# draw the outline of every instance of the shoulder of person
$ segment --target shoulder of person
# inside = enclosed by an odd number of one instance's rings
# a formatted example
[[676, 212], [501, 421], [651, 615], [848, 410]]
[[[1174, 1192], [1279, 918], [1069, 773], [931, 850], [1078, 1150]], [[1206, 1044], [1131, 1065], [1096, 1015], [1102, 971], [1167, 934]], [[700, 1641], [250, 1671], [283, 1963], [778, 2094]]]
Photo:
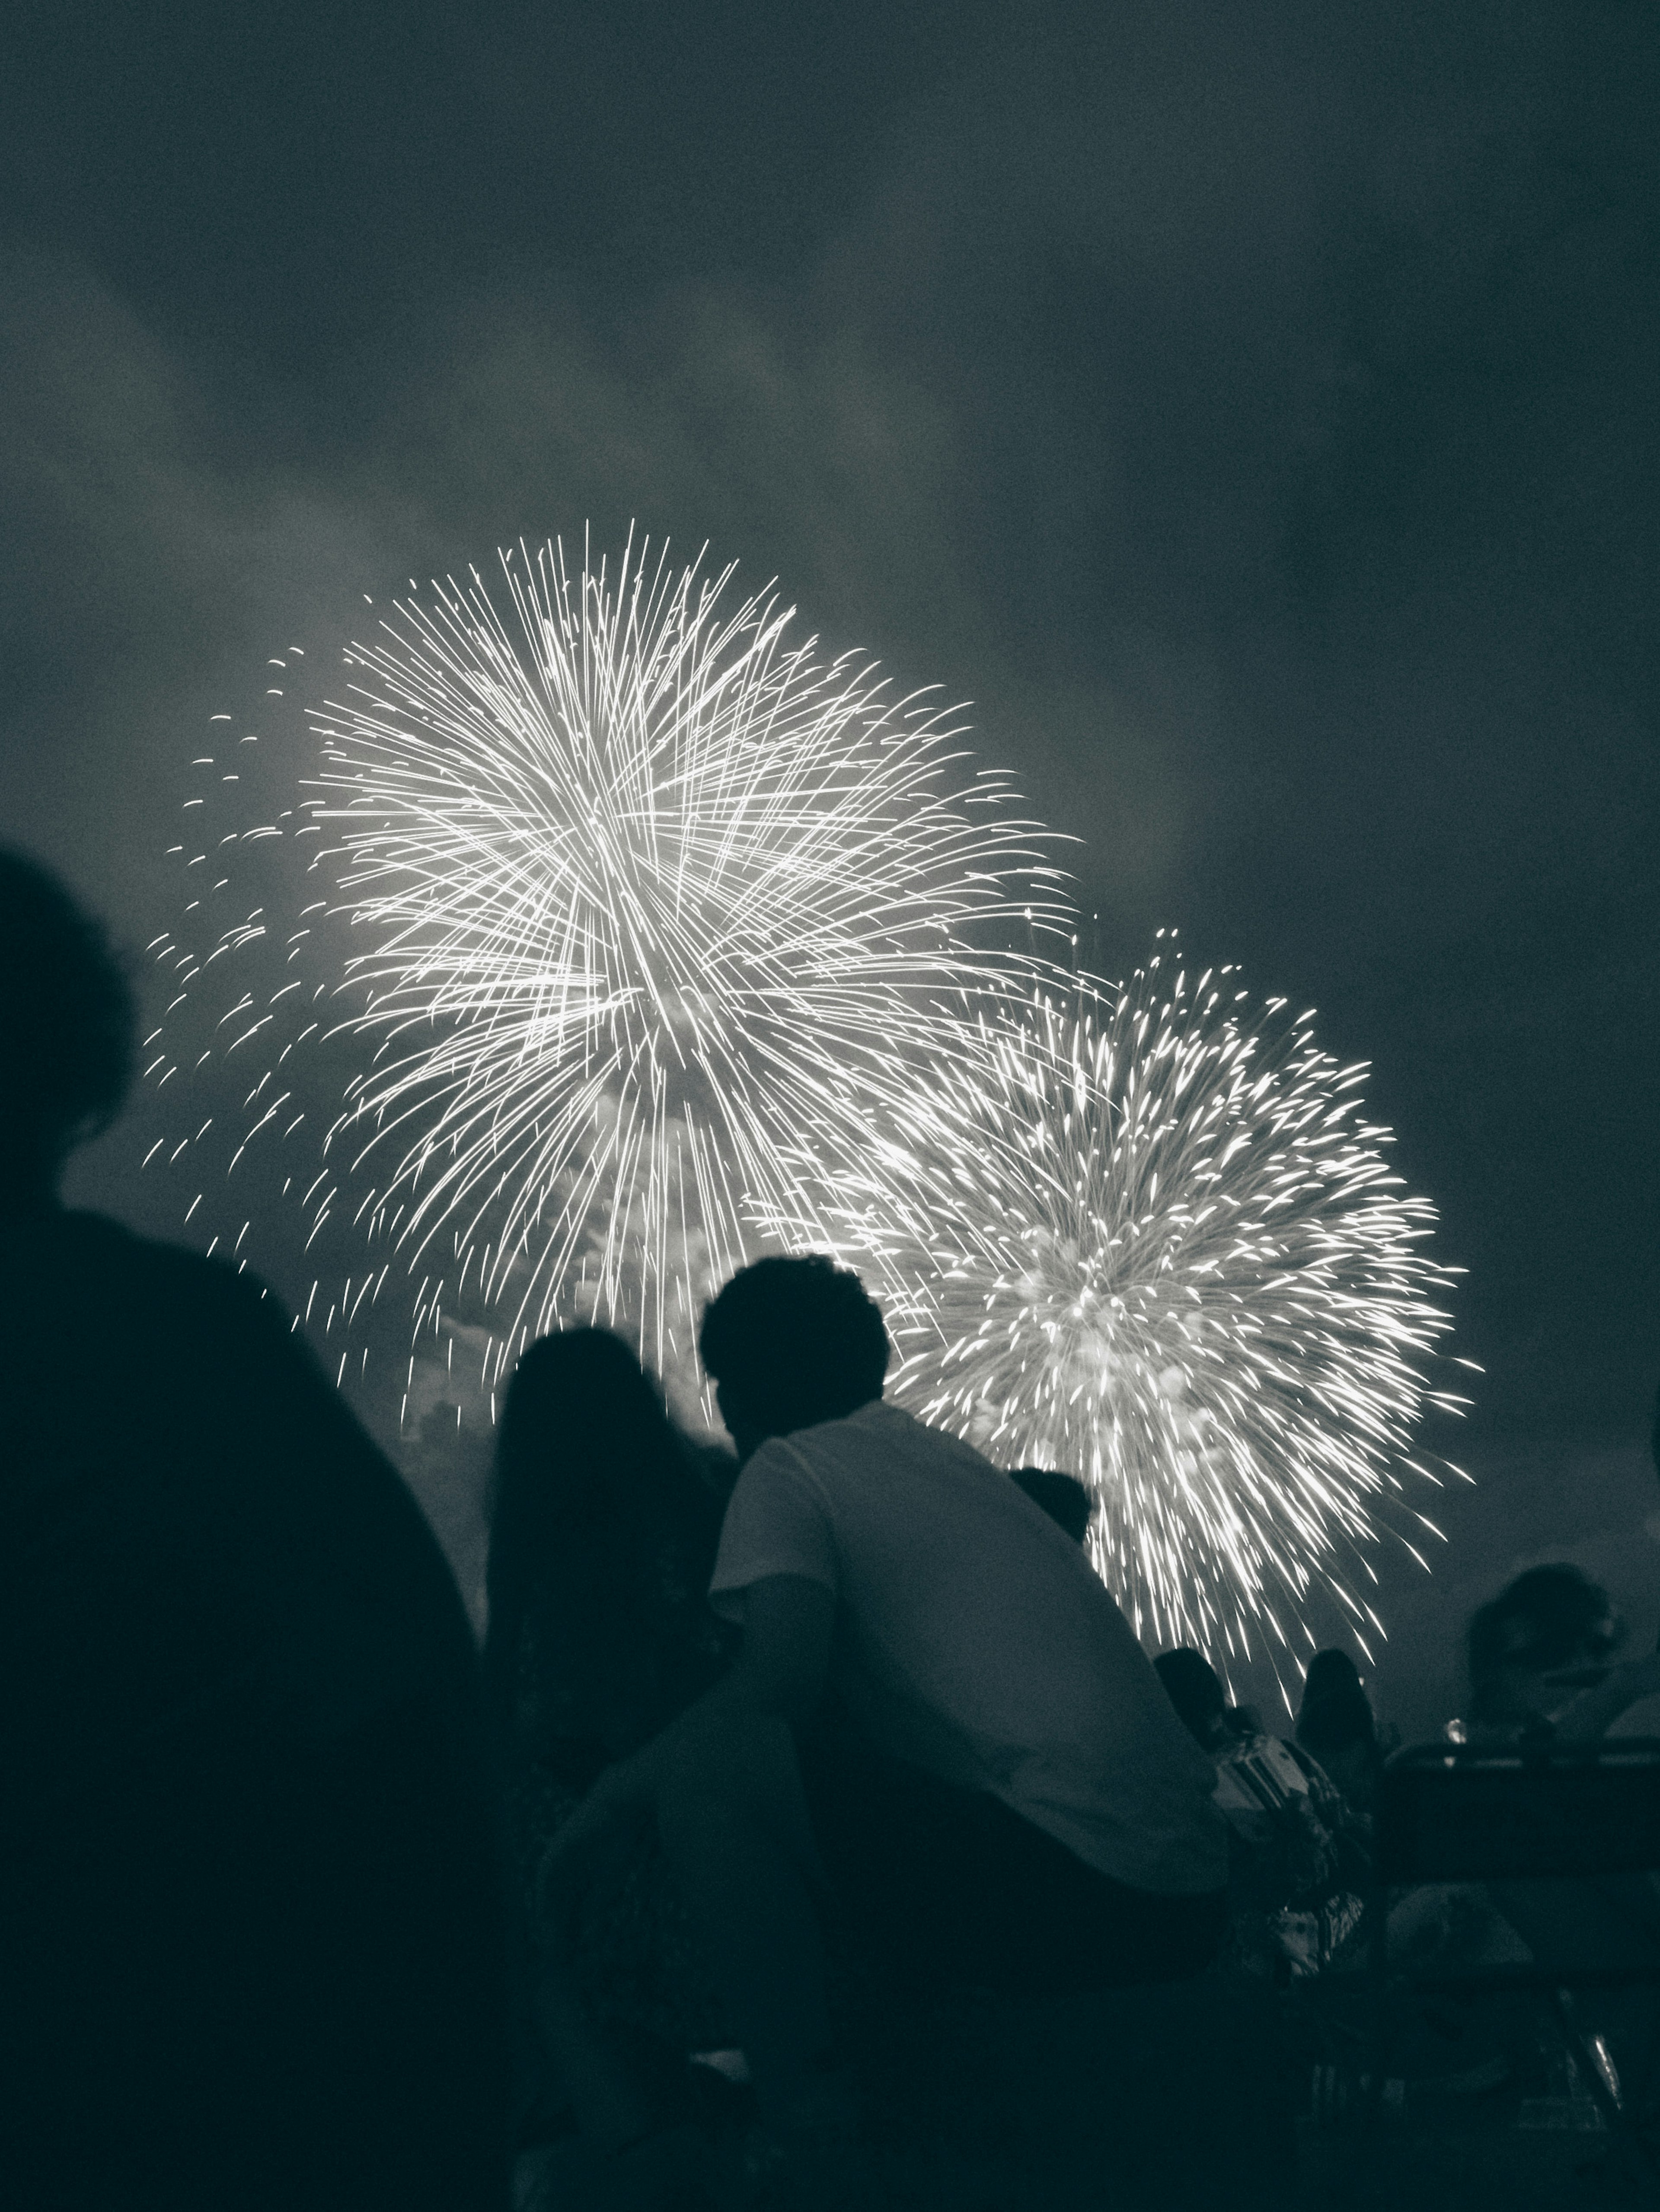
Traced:
[[950, 1456], [971, 1450], [945, 1431], [933, 1429], [902, 1409], [877, 1399], [844, 1416], [767, 1440], [746, 1462], [739, 1484], [755, 1486], [779, 1479], [833, 1491], [842, 1479], [885, 1462], [895, 1465], [938, 1452]]
[[816, 1429], [768, 1438], [756, 1449], [740, 1469], [733, 1489], [733, 1498], [746, 1498], [781, 1481], [787, 1483], [812, 1479], [834, 1455], [834, 1446], [827, 1451], [823, 1442], [827, 1431], [840, 1425], [825, 1424]]
[[293, 1319], [272, 1291], [250, 1270], [165, 1241], [146, 1237], [102, 1215], [70, 1212], [62, 1218], [67, 1248], [126, 1297], [143, 1299], [143, 1314], [163, 1323], [180, 1308], [192, 1309], [202, 1319], [252, 1328], [256, 1333], [279, 1338], [293, 1333]]
[[782, 1441], [800, 1447], [806, 1462], [868, 1461], [873, 1456], [950, 1460], [1006, 1480], [974, 1446], [946, 1428], [936, 1426], [889, 1400], [881, 1398], [868, 1401], [848, 1415], [794, 1432]]
[[257, 1278], [223, 1261], [135, 1234], [117, 1221], [91, 1212], [62, 1212], [27, 1224], [6, 1242], [5, 1294], [0, 1296], [0, 1334], [12, 1358], [44, 1358], [60, 1391], [72, 1387], [85, 1422], [112, 1404], [161, 1403], [187, 1382], [192, 1396], [224, 1401], [255, 1376], [295, 1377], [296, 1370], [318, 1368], [282, 1304]]

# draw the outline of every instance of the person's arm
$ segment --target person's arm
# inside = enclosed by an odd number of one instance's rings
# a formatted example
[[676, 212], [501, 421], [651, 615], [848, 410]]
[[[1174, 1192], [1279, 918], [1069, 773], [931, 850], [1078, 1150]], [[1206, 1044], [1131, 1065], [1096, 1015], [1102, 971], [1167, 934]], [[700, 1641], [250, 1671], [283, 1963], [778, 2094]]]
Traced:
[[777, 1575], [753, 1583], [743, 1593], [742, 1645], [739, 1661], [728, 1679], [733, 1692], [759, 1711], [769, 1713], [795, 1727], [810, 1718], [822, 1701], [827, 1681], [836, 1612], [836, 1597], [822, 1583], [797, 1575]]
[[832, 1594], [818, 1582], [797, 1575], [775, 1575], [754, 1583], [742, 1592], [742, 1646], [734, 1665], [720, 1680], [641, 1751], [611, 1771], [608, 1780], [629, 1771], [617, 1785], [637, 1801], [648, 1795], [669, 1764], [691, 1753], [705, 1733], [735, 1715], [776, 1719], [794, 1727], [810, 1718], [822, 1699], [827, 1679], [836, 1606]]
[[794, 1727], [809, 1718], [820, 1703], [826, 1686], [836, 1610], [836, 1597], [823, 1583], [796, 1575], [776, 1575], [751, 1584], [741, 1593], [743, 1642], [739, 1659], [726, 1675], [647, 1746], [605, 1771], [556, 1839], [543, 1869], [544, 1887], [556, 1888], [593, 1854], [622, 1820], [651, 1808], [663, 1783], [687, 1762], [697, 1763], [705, 1745], [746, 1721], [769, 1718]]

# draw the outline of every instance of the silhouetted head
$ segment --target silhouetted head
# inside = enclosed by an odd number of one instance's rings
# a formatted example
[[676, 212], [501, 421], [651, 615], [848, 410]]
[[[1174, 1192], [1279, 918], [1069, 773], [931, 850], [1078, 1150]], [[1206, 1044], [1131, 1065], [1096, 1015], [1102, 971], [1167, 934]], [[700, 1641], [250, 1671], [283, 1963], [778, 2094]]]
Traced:
[[1175, 1709], [1196, 1741], [1207, 1750], [1213, 1749], [1224, 1729], [1228, 1702], [1219, 1678], [1198, 1650], [1183, 1646], [1158, 1656], [1152, 1662]]
[[710, 1566], [720, 1511], [712, 1496], [705, 1498], [683, 1440], [666, 1413], [660, 1393], [626, 1342], [602, 1328], [577, 1328], [546, 1336], [527, 1347], [514, 1373], [498, 1429], [487, 1578], [489, 1612], [485, 1650], [486, 1678], [499, 1723], [508, 1725], [517, 1694], [520, 1625], [544, 1570], [581, 1533], [639, 1524], [641, 1558], [648, 1557], [664, 1516], [707, 1535]]
[[1334, 1648], [1318, 1651], [1310, 1661], [1305, 1676], [1302, 1702], [1304, 1705], [1340, 1696], [1364, 1694], [1358, 1669], [1348, 1652]]
[[1323, 1764], [1355, 1744], [1372, 1745], [1376, 1736], [1375, 1717], [1353, 1659], [1343, 1650], [1334, 1649], [1317, 1652], [1310, 1662], [1295, 1727], [1296, 1740]]
[[1081, 1546], [1086, 1538], [1093, 1503], [1087, 1487], [1075, 1478], [1058, 1471], [1024, 1467], [1012, 1472], [1012, 1480], [1074, 1541]]
[[1317, 1652], [1310, 1662], [1294, 1730], [1296, 1741], [1317, 1762], [1351, 1803], [1364, 1814], [1371, 1812], [1384, 1761], [1373, 1711], [1351, 1656], [1335, 1649]]
[[1603, 1679], [1624, 1632], [1607, 1592], [1572, 1564], [1538, 1566], [1522, 1574], [1472, 1617], [1466, 1637], [1473, 1721], [1483, 1725], [1512, 1725], [1551, 1717], [1584, 1689]]
[[550, 1529], [603, 1516], [617, 1504], [619, 1486], [655, 1476], [665, 1452], [678, 1446], [657, 1386], [623, 1339], [599, 1328], [577, 1328], [550, 1334], [528, 1346], [515, 1368], [506, 1397], [497, 1437], [493, 1521], [499, 1526], [504, 1511], [519, 1524], [515, 1532], [521, 1542], [545, 1516]]
[[76, 1145], [98, 1133], [117, 1116], [125, 1098], [134, 1060], [135, 1006], [129, 982], [103, 932], [47, 871], [15, 852], [0, 852], [0, 1210], [15, 1211], [50, 1203], [66, 1156]]
[[715, 1383], [722, 1416], [743, 1460], [768, 1438], [844, 1417], [880, 1397], [892, 1349], [880, 1311], [855, 1274], [822, 1255], [766, 1258], [736, 1273], [706, 1309], [699, 1340], [702, 1363]]

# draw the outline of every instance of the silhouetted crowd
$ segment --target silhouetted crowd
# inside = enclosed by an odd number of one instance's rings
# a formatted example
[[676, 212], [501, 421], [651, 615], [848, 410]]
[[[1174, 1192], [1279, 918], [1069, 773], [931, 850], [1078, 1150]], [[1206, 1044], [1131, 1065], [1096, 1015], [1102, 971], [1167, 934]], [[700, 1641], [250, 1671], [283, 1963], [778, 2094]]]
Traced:
[[[119, 1113], [135, 1056], [131, 992], [100, 930], [31, 862], [0, 854], [4, 1060], [0, 1091], [0, 1338], [9, 1384], [0, 1510], [0, 2201], [46, 2208], [809, 2206], [869, 2203], [860, 2056], [874, 2020], [937, 2022], [971, 2003], [1037, 2035], [1046, 2007], [1145, 2021], [1256, 2020], [1289, 2057], [1271, 2076], [1224, 2046], [1218, 2067], [1251, 2079], [1268, 2158], [1287, 2157], [1297, 2082], [1354, 2058], [1377, 1796], [1389, 1751], [1353, 1662], [1335, 1650], [1312, 1657], [1291, 1737], [1237, 1705], [1198, 1650], [1146, 1656], [1088, 1556], [1091, 1494], [1056, 1470], [1005, 1470], [884, 1399], [891, 1343], [859, 1279], [819, 1255], [766, 1257], [731, 1279], [704, 1311], [698, 1347], [734, 1452], [683, 1434], [629, 1346], [601, 1328], [569, 1328], [529, 1346], [514, 1373], [498, 1429], [482, 1658], [446, 1563], [412, 1498], [324, 1377], [289, 1317], [252, 1279], [60, 1205], [67, 1154]], [[1620, 1664], [1608, 1597], [1571, 1566], [1523, 1574], [1475, 1617], [1459, 1743], [1596, 1742], [1660, 1692], [1660, 1656]], [[1418, 1962], [1551, 1957], [1562, 1946], [1660, 1947], [1653, 1893], [1636, 1876], [1552, 1898], [1427, 1885], [1396, 1902], [1391, 1936]], [[1405, 2062], [1451, 2085], [1489, 2075], [1511, 2028], [1477, 2007]], [[1652, 1997], [1609, 1999], [1606, 2023], [1628, 2071], [1651, 2067]], [[1108, 2196], [1117, 2149], [1095, 2146]]]

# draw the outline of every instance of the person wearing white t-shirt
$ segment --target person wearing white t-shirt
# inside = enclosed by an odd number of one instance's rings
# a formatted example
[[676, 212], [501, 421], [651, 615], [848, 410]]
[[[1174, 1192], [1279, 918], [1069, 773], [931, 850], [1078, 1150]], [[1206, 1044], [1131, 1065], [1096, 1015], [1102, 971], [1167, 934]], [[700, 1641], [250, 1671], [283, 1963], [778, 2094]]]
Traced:
[[1198, 1971], [1219, 1948], [1225, 1922], [1226, 1835], [1211, 1800], [1216, 1771], [1183, 1727], [1132, 1631], [1079, 1547], [1017, 1484], [965, 1444], [881, 1400], [891, 1347], [880, 1312], [851, 1272], [813, 1255], [763, 1260], [733, 1278], [706, 1311], [700, 1346], [743, 1468], [724, 1522], [710, 1601], [744, 1631], [736, 1668], [642, 1753], [608, 1771], [556, 1847], [551, 1878], [575, 1882], [623, 1815], [648, 1807], [707, 1940], [766, 2117], [810, 2107], [831, 2051], [817, 1906], [829, 1905], [903, 1974], [1032, 1994], [1171, 1979]]

